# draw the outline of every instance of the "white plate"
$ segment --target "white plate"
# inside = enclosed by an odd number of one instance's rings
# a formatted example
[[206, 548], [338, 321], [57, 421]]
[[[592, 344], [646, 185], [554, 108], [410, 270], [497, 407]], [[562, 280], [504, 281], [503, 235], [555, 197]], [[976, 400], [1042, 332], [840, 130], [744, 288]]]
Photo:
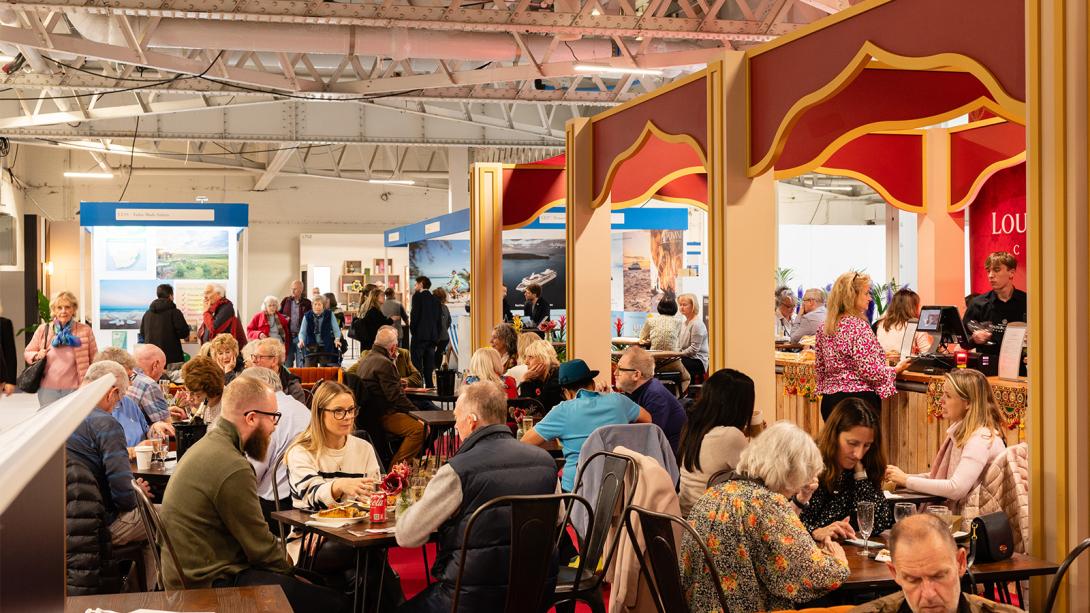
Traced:
[[957, 531], [952, 534], [952, 535], [955, 540], [961, 539], [969, 536], [969, 533], [965, 531]]
[[316, 513], [310, 515], [312, 521], [306, 523], [311, 524], [319, 524], [330, 527], [337, 527], [354, 524], [362, 521], [366, 521], [370, 519], [369, 514], [363, 516], [351, 518], [339, 518], [321, 517]]

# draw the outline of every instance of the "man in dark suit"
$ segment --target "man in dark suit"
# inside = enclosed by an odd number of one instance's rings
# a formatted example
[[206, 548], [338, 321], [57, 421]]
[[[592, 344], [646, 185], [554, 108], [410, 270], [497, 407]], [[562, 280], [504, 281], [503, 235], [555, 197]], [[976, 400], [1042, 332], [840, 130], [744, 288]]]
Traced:
[[427, 276], [417, 276], [411, 303], [410, 324], [410, 351], [413, 364], [421, 371], [425, 388], [433, 386], [432, 374], [435, 368], [435, 350], [440, 334], [440, 323], [442, 315], [442, 308], [437, 297], [430, 292], [431, 282]]
[[395, 464], [415, 458], [422, 450], [424, 439], [424, 429], [422, 424], [407, 413], [418, 409], [404, 394], [401, 378], [395, 365], [398, 354], [398, 339], [396, 329], [392, 326], [383, 326], [378, 331], [374, 345], [357, 368], [357, 374], [360, 379], [357, 398], [361, 411], [358, 415], [358, 425], [373, 434], [382, 434], [402, 438], [402, 442], [391, 463]]
[[536, 330], [541, 323], [549, 319], [550, 315], [551, 306], [547, 301], [542, 298], [542, 289], [539, 284], [533, 283], [526, 286], [524, 293], [524, 297], [526, 301], [524, 307], [524, 315], [532, 320], [532, 328]]

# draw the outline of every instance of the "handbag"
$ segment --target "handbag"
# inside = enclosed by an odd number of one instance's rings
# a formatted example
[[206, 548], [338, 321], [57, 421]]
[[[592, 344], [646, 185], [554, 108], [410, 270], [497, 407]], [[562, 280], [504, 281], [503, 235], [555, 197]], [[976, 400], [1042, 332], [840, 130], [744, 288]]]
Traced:
[[[38, 392], [45, 370], [45, 366], [48, 354], [43, 358], [29, 365], [17, 376], [16, 385], [18, 389], [26, 393], [32, 394]], [[47, 332], [46, 337], [45, 347], [49, 348], [49, 335]]]
[[1014, 554], [1014, 548], [1013, 535], [1008, 517], [1005, 512], [1000, 511], [976, 517], [972, 521], [970, 531], [970, 546], [969, 557], [970, 563], [976, 563], [995, 562], [1008, 559]]

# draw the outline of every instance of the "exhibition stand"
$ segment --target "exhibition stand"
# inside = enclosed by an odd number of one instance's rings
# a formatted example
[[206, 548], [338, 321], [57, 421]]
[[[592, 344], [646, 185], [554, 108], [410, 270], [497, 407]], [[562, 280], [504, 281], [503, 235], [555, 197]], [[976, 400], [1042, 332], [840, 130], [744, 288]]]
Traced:
[[[221, 284], [240, 318], [245, 316], [238, 297], [246, 294], [246, 278], [240, 271], [246, 270], [246, 229], [248, 225], [248, 205], [224, 203], [142, 203], [82, 202], [80, 209], [80, 268], [92, 270], [90, 275], [81, 275], [79, 296], [81, 320], [90, 320], [100, 347], [115, 346], [130, 350], [136, 345], [142, 316], [156, 296], [156, 287], [164, 282], [173, 286], [175, 302], [194, 332], [203, 320], [203, 291], [208, 284]], [[184, 350], [195, 356], [195, 347], [191, 345]]]

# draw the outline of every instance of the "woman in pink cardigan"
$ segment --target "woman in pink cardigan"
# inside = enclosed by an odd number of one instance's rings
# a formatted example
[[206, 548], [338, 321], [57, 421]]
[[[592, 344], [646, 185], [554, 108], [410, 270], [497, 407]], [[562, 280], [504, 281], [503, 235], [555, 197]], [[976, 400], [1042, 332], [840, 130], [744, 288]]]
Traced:
[[40, 325], [25, 350], [24, 359], [28, 365], [43, 359], [47, 359], [38, 393], [40, 407], [44, 407], [75, 391], [80, 385], [97, 349], [96, 341], [90, 326], [74, 320], [78, 305], [76, 297], [71, 292], [63, 291], [57, 294], [49, 304], [54, 318], [50, 323]]
[[986, 377], [977, 370], [963, 369], [947, 373], [941, 400], [943, 419], [953, 423], [948, 429], [946, 437], [931, 465], [930, 474], [908, 475], [897, 466], [888, 465], [885, 477], [899, 486], [923, 493], [945, 497], [955, 513], [973, 488], [979, 483], [989, 463], [1005, 451], [1005, 443], [1002, 433], [1003, 416], [993, 397], [991, 387]]

